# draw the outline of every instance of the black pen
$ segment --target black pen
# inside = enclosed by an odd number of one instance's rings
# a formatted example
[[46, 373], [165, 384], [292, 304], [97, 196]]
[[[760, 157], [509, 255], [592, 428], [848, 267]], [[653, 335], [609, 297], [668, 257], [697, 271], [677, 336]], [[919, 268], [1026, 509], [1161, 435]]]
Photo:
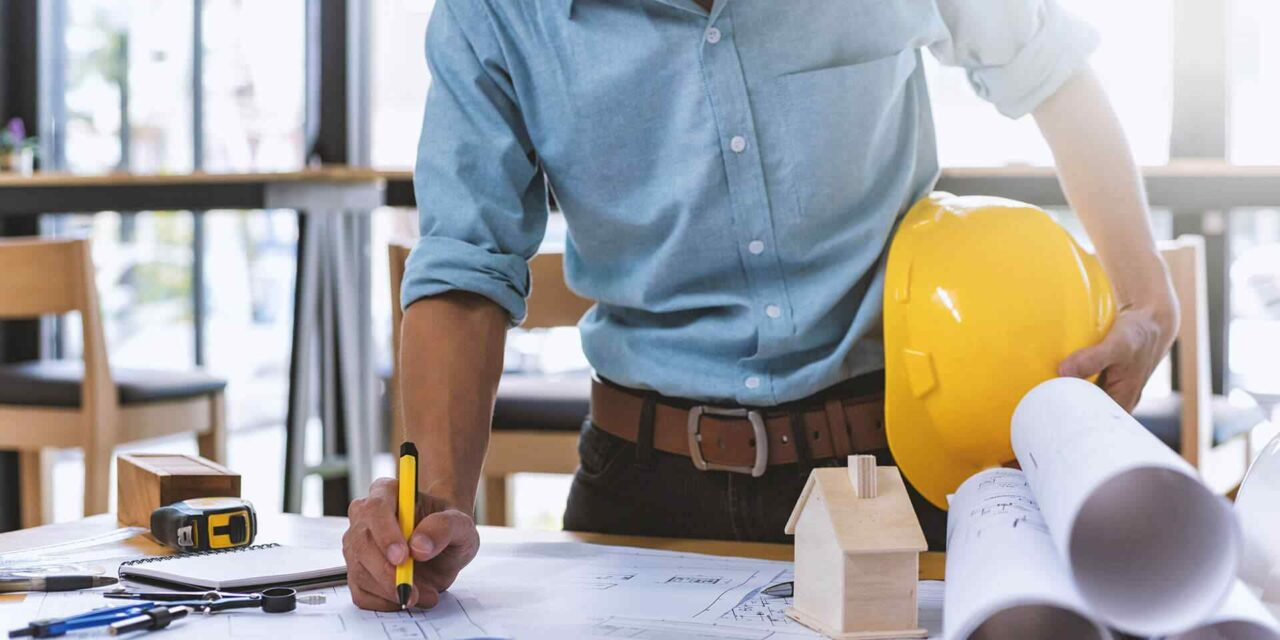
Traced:
[[789, 581], [775, 584], [765, 588], [760, 592], [764, 595], [774, 597], [789, 597], [793, 596], [794, 588], [794, 582]]
[[94, 588], [117, 584], [118, 580], [112, 577], [81, 575], [51, 575], [40, 577], [0, 577], [0, 593], [9, 592], [49, 592], [70, 591]]

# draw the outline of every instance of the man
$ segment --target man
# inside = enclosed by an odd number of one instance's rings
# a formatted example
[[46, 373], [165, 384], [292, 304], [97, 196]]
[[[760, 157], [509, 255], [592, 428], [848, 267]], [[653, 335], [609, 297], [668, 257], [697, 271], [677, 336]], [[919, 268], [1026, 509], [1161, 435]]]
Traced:
[[[395, 609], [392, 568], [409, 553], [417, 562], [413, 604], [431, 607], [478, 550], [478, 538], [471, 517], [508, 328], [521, 319], [529, 286], [527, 263], [543, 237], [550, 189], [569, 223], [566, 277], [575, 290], [599, 303], [580, 323], [585, 351], [599, 377], [564, 522], [573, 529], [712, 538], [778, 539], [808, 469], [855, 451], [884, 449], [876, 415], [883, 386], [879, 320], [885, 250], [899, 215], [931, 189], [939, 173], [920, 49], [927, 46], [944, 63], [966, 67], [975, 90], [1011, 118], [1032, 113], [1056, 159], [1061, 182], [1113, 281], [1120, 310], [1108, 337], [1062, 362], [1061, 375], [1103, 375], [1105, 389], [1128, 409], [1171, 341], [1178, 321], [1166, 271], [1154, 247], [1143, 190], [1120, 126], [1086, 60], [1096, 41], [1091, 30], [1047, 0], [644, 0], [438, 0], [426, 39], [432, 77], [415, 176], [423, 236], [410, 259], [404, 284], [403, 393], [407, 430], [422, 453], [422, 517], [407, 546], [395, 524], [395, 481], [378, 480], [367, 499], [354, 501], [344, 546], [354, 602], [365, 609]], [[758, 450], [757, 435], [769, 440], [768, 468], [702, 469]], [[921, 506], [920, 515], [935, 547], [944, 515]], [[733, 416], [707, 415], [702, 405], [740, 409]], [[686, 423], [703, 430], [701, 444], [687, 443]]]

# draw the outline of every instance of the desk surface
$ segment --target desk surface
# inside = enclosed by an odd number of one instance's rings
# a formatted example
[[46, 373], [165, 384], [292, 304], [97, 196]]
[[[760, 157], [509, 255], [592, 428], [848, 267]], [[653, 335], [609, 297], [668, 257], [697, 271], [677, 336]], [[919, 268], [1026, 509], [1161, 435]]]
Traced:
[[[61, 211], [191, 209], [262, 208], [261, 198], [244, 194], [243, 190], [290, 184], [346, 184], [377, 183], [385, 186], [384, 203], [391, 206], [413, 206], [412, 172], [403, 170], [386, 171], [367, 168], [335, 165], [287, 172], [203, 173], [152, 175], [122, 173], [99, 175], [80, 175], [39, 172], [32, 176], [0, 173], [0, 189], [12, 203], [0, 204], [0, 212], [25, 214]], [[1280, 205], [1280, 165], [1236, 165], [1215, 161], [1185, 160], [1142, 168], [1152, 206], [1174, 208], [1198, 215], [1198, 210]], [[1048, 206], [1066, 205], [1053, 167], [1024, 165], [999, 167], [950, 167], [942, 170], [938, 188], [959, 193], [991, 193]], [[191, 192], [178, 194], [166, 192], [175, 189]]]
[[[793, 557], [792, 545], [781, 544], [643, 537], [557, 531], [526, 530], [500, 527], [480, 527], [482, 542], [545, 542], [572, 541], [720, 555], [791, 561]], [[288, 514], [270, 514], [260, 513], [259, 522], [264, 541], [298, 544], [340, 546], [347, 519], [334, 517], [312, 518]], [[111, 532], [120, 527], [113, 514], [104, 514], [73, 522], [50, 525], [0, 534], [0, 553], [65, 543]], [[167, 551], [144, 534], [112, 543], [124, 555], [133, 553], [162, 554]], [[921, 555], [920, 573], [921, 579], [943, 579], [944, 554], [929, 552]]]
[[149, 174], [115, 173], [87, 175], [53, 172], [38, 172], [29, 176], [0, 172], [0, 189], [15, 188], [120, 187], [166, 185], [207, 185], [306, 182], [368, 182], [382, 180], [388, 173], [366, 168], [343, 166], [338, 165], [283, 172], [216, 173], [202, 172], [167, 174]]
[[[113, 173], [88, 175], [53, 172], [38, 172], [29, 176], [12, 173], [0, 173], [0, 189], [18, 187], [134, 186], [180, 184], [188, 185], [275, 182], [358, 182], [380, 180], [403, 182], [412, 181], [413, 175], [410, 170], [387, 170], [341, 165], [329, 165], [292, 171], [227, 173], [205, 172], [162, 174]], [[1142, 174], [1147, 178], [1168, 179], [1195, 179], [1208, 180], [1224, 178], [1256, 179], [1261, 178], [1280, 179], [1280, 165], [1236, 165], [1217, 161], [1183, 160], [1167, 164], [1141, 167]], [[947, 167], [942, 170], [943, 179], [999, 178], [1052, 178], [1057, 175], [1053, 166], [1013, 165], [992, 167]]]

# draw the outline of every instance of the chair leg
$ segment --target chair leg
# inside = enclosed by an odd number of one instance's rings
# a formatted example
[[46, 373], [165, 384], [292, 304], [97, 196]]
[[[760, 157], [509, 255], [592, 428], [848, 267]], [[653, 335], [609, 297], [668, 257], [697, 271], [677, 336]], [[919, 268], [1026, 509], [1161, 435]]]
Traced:
[[210, 396], [210, 414], [208, 431], [197, 435], [197, 443], [199, 454], [203, 457], [224, 465], [226, 464], [227, 450], [227, 439], [225, 413], [225, 396], [221, 391]]
[[19, 453], [21, 509], [21, 527], [26, 528], [43, 525], [51, 521], [52, 483], [52, 464], [47, 464], [42, 450], [24, 450]]
[[84, 490], [84, 517], [107, 512], [109, 508], [110, 482], [111, 465], [113, 458], [113, 447], [104, 445], [97, 446], [86, 446], [84, 450], [84, 467], [85, 471]]
[[508, 491], [506, 475], [484, 476], [483, 481], [484, 505], [482, 515], [483, 524], [493, 526], [507, 526], [508, 520], [507, 515], [507, 497]]

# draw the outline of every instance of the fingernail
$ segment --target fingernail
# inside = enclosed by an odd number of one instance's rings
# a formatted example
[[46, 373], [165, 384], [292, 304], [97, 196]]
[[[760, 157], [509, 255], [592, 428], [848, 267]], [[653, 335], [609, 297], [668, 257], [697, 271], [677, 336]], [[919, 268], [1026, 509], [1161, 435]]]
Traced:
[[410, 546], [412, 547], [413, 551], [419, 554], [430, 554], [433, 549], [432, 541], [424, 535], [420, 534], [414, 534], [410, 540]]
[[405, 558], [407, 551], [404, 544], [400, 543], [396, 543], [388, 547], [386, 555], [390, 563], [394, 565], [400, 564]]

